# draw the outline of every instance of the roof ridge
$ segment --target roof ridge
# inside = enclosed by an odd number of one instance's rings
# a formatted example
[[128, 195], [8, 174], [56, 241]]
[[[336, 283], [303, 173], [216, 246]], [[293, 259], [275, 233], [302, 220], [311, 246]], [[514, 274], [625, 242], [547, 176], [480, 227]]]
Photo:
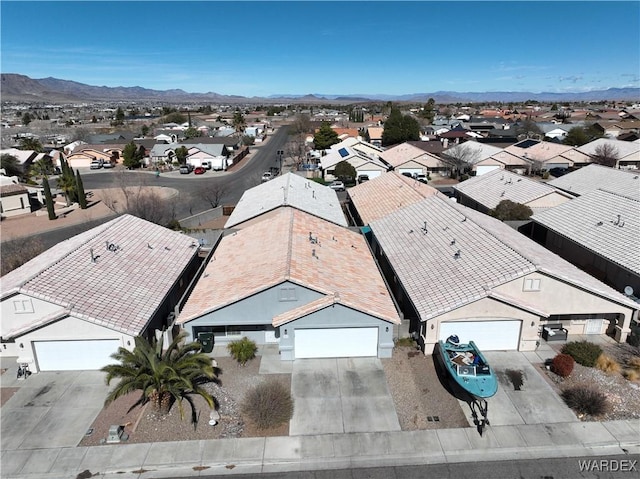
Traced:
[[293, 238], [294, 220], [297, 209], [291, 208], [289, 225], [287, 233], [287, 248], [286, 255], [287, 253], [286, 262], [286, 271], [284, 276], [286, 281], [290, 280], [291, 276], [293, 248]]

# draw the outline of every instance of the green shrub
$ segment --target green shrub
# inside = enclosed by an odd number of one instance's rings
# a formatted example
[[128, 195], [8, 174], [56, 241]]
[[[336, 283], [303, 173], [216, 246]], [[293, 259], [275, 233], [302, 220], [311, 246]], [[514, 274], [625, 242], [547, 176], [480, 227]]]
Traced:
[[241, 408], [242, 412], [260, 429], [266, 429], [277, 426], [291, 419], [293, 412], [294, 404], [290, 393], [290, 389], [280, 382], [276, 381], [266, 381], [252, 388], [246, 396]]
[[607, 412], [609, 408], [606, 396], [598, 390], [589, 385], [578, 385], [564, 390], [561, 395], [567, 405], [572, 409], [579, 414], [587, 414], [591, 416], [599, 416]]
[[258, 348], [255, 342], [246, 337], [241, 338], [243, 339], [233, 341], [228, 344], [227, 348], [232, 357], [236, 360], [243, 365], [248, 361], [255, 358], [256, 353]]
[[409, 337], [405, 337], [403, 338], [398, 338], [395, 342], [395, 346], [398, 347], [412, 347], [412, 348], [416, 346], [416, 344], [413, 338]]
[[562, 353], [570, 355], [578, 363], [586, 367], [594, 367], [598, 358], [602, 353], [602, 349], [596, 344], [586, 341], [573, 341], [564, 345], [562, 349]]
[[550, 173], [548, 171], [544, 171], [542, 174], [542, 179], [549, 179]]
[[554, 373], [562, 377], [568, 377], [573, 370], [575, 362], [573, 358], [569, 355], [565, 354], [559, 354], [554, 357], [552, 362], [551, 369]]

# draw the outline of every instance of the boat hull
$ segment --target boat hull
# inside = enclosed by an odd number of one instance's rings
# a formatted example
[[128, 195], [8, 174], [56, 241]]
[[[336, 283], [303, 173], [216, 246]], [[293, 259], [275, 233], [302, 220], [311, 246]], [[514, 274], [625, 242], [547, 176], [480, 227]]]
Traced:
[[459, 386], [469, 394], [476, 398], [485, 399], [496, 395], [498, 384], [497, 379], [493, 370], [489, 365], [484, 356], [472, 340], [467, 344], [462, 344], [454, 345], [443, 341], [439, 341], [440, 349], [443, 363], [448, 373]]

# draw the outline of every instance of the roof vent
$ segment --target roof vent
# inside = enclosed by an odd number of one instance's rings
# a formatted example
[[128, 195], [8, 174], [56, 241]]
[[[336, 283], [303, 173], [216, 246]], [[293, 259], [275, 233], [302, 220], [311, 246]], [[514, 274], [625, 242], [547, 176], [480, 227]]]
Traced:
[[423, 234], [427, 234], [428, 230], [427, 229], [427, 223], [428, 222], [424, 221], [424, 226], [420, 229], [422, 229]]
[[602, 220], [601, 222], [600, 220], [597, 224], [596, 222], [596, 226], [602, 226], [603, 224]]
[[461, 255], [461, 251], [459, 250], [457, 250], [455, 254], [454, 252], [454, 259], [459, 259]]
[[452, 245], [452, 246], [456, 244], [456, 240], [454, 239], [452, 239], [450, 245]]

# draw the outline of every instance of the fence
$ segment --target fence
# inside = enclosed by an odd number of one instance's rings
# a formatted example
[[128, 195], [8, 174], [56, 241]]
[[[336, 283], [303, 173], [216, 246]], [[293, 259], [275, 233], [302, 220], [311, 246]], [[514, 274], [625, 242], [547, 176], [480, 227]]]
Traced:
[[223, 216], [223, 206], [218, 206], [218, 207], [204, 211], [204, 212], [186, 218], [179, 221], [181, 226], [185, 228], [197, 228], [206, 223], [215, 219], [219, 218]]

